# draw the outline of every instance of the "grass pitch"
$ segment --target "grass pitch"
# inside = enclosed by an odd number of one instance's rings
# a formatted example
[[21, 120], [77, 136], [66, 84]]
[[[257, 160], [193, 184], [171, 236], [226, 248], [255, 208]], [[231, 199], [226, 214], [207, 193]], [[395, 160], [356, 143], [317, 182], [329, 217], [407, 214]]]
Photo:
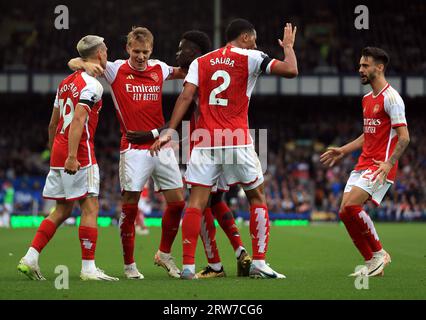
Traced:
[[[356, 279], [347, 277], [362, 260], [352, 243], [343, 225], [313, 225], [305, 227], [272, 227], [267, 261], [278, 271], [286, 275], [288, 279], [278, 280], [259, 280], [236, 277], [236, 260], [232, 249], [224, 233], [219, 228], [216, 236], [227, 278], [192, 281], [185, 281], [169, 278], [163, 269], [153, 265], [153, 257], [160, 241], [160, 228], [151, 228], [150, 236], [137, 236], [136, 241], [135, 256], [139, 269], [146, 276], [144, 280], [124, 280], [123, 273], [121, 249], [119, 234], [115, 227], [100, 228], [96, 257], [97, 265], [105, 270], [107, 274], [120, 277], [120, 282], [84, 282], [79, 280], [80, 264], [80, 248], [77, 227], [61, 227], [42, 254], [40, 260], [41, 271], [48, 280], [41, 282], [31, 281], [17, 271], [16, 267], [20, 259], [25, 253], [35, 233], [35, 229], [18, 229], [10, 230], [0, 229], [0, 299], [153, 299], [157, 300], [170, 299], [188, 300], [203, 299], [247, 300], [304, 299], [426, 299], [426, 224], [377, 224], [376, 228], [385, 247], [392, 257], [392, 263], [385, 269], [385, 277], [368, 279], [368, 290], [357, 290], [354, 283]], [[70, 281], [68, 290], [56, 290], [54, 284], [57, 275], [54, 271], [57, 265], [66, 265], [69, 269]], [[179, 231], [172, 253], [176, 257], [177, 265], [181, 267], [181, 235]], [[197, 271], [206, 265], [206, 259], [200, 241], [197, 251]], [[241, 232], [245, 246], [251, 248], [247, 227], [241, 227]]]

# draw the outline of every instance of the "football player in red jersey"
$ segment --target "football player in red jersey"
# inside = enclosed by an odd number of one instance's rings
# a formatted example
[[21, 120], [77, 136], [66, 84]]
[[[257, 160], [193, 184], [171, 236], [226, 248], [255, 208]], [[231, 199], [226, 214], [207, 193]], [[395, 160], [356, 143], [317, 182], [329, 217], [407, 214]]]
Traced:
[[[180, 273], [171, 254], [171, 248], [178, 230], [184, 205], [183, 185], [181, 175], [177, 161], [171, 148], [166, 149], [161, 156], [162, 160], [152, 158], [149, 154], [149, 148], [158, 134], [157, 128], [165, 125], [162, 109], [162, 90], [164, 81], [174, 79], [183, 78], [186, 73], [180, 68], [173, 68], [161, 61], [150, 59], [154, 43], [154, 38], [152, 34], [147, 28], [135, 27], [128, 33], [126, 49], [129, 55], [128, 60], [117, 60], [113, 62], [108, 62], [103, 75], [111, 87], [114, 104], [122, 135], [120, 150], [120, 158], [119, 173], [122, 192], [122, 213], [119, 224], [123, 251], [125, 276], [129, 279], [143, 279], [144, 277], [137, 268], [134, 258], [135, 230], [135, 221], [138, 211], [137, 205], [143, 188], [147, 180], [152, 177], [155, 183], [156, 191], [161, 191], [166, 198], [167, 206], [162, 219], [162, 235], [159, 248], [154, 257], [154, 263], [165, 268], [170, 276], [178, 278]], [[143, 143], [133, 143], [128, 140], [126, 134], [133, 131], [152, 131], [153, 139]], [[83, 68], [90, 73], [98, 70], [91, 65], [77, 58], [69, 61], [68, 66], [74, 70]]]
[[[251, 260], [250, 256], [242, 243], [241, 237], [232, 212], [224, 200], [224, 193], [228, 191], [229, 187], [222, 176], [215, 187], [213, 187], [208, 207], [204, 211], [200, 235], [202, 239], [208, 262], [208, 266], [196, 274], [198, 278], [207, 278], [224, 277], [225, 273], [221, 261], [215, 239], [216, 229], [214, 222], [215, 217], [227, 236], [234, 250], [237, 260], [237, 276], [248, 276]], [[177, 62], [180, 67], [187, 70], [193, 60], [207, 53], [211, 50], [211, 41], [206, 33], [196, 30], [192, 30], [184, 33], [180, 42], [178, 51], [176, 55]], [[137, 143], [142, 143], [153, 138], [151, 131], [133, 131], [127, 133], [127, 137], [130, 142]], [[194, 128], [197, 111], [193, 109], [189, 134], [190, 135]], [[189, 141], [184, 136], [181, 140]], [[161, 132], [165, 127], [157, 129]], [[194, 109], [196, 109], [196, 102], [194, 101]]]
[[[107, 275], [95, 265], [95, 254], [97, 238], [97, 228], [99, 181], [99, 171], [94, 151], [94, 137], [98, 121], [98, 114], [102, 106], [102, 97], [103, 89], [98, 80], [79, 69], [60, 83], [57, 93], [49, 126], [49, 147], [51, 151], [50, 169], [43, 192], [43, 197], [56, 200], [55, 210], [41, 223], [27, 253], [21, 260], [17, 269], [33, 280], [45, 280], [40, 271], [38, 263], [39, 254], [51, 239], [60, 225], [71, 215], [75, 201], [79, 201], [82, 212], [79, 233], [82, 252], [82, 267], [80, 276], [82, 280], [100, 280], [113, 281], [118, 279]], [[107, 49], [101, 37], [90, 35], [82, 38], [76, 46], [81, 58], [85, 61], [105, 67], [107, 59]]]
[[385, 76], [385, 71], [389, 61], [389, 56], [384, 50], [374, 47], [367, 47], [362, 50], [359, 66], [359, 72], [362, 84], [371, 86], [372, 91], [365, 95], [362, 100], [363, 116], [363, 133], [355, 140], [341, 147], [331, 147], [321, 155], [320, 159], [322, 163], [331, 167], [347, 155], [357, 150], [362, 149], [358, 162], [351, 174], [345, 187], [339, 215], [355, 245], [362, 255], [365, 261], [365, 267], [350, 275], [357, 276], [363, 274], [370, 276], [384, 275], [384, 268], [391, 260], [390, 256], [383, 248], [372, 220], [363, 208], [366, 201], [371, 199], [374, 204], [379, 206], [386, 193], [394, 182], [399, 159], [408, 145], [410, 140], [405, 115], [405, 105], [398, 92], [387, 83]]
[[182, 119], [193, 99], [198, 94], [200, 115], [197, 121], [196, 130], [201, 140], [196, 141], [185, 176], [186, 183], [193, 184], [188, 207], [185, 212], [182, 225], [183, 255], [183, 268], [180, 279], [195, 279], [195, 252], [198, 235], [200, 231], [203, 212], [207, 205], [212, 186], [217, 183], [219, 176], [223, 173], [228, 185], [241, 184], [249, 200], [250, 206], [250, 231], [252, 239], [253, 259], [249, 273], [252, 278], [285, 278], [285, 276], [273, 270], [265, 261], [269, 237], [269, 218], [264, 191], [262, 170], [249, 133], [248, 124], [248, 108], [250, 97], [258, 76], [263, 72], [291, 78], [298, 75], [297, 62], [293, 47], [296, 31], [289, 23], [285, 25], [283, 39], [278, 42], [284, 51], [285, 60], [281, 61], [269, 58], [266, 54], [256, 49], [256, 31], [251, 23], [243, 19], [236, 19], [229, 24], [226, 31], [227, 43], [225, 47], [220, 48], [194, 60], [191, 64], [185, 82], [184, 89], [177, 100], [168, 129], [151, 147], [151, 153], [155, 154], [170, 140], [174, 131]]

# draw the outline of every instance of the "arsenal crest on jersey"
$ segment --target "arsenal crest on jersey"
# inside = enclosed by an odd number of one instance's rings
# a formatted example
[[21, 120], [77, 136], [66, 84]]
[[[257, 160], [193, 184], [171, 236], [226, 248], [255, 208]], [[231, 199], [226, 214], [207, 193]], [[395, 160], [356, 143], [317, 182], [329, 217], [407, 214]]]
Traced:
[[156, 82], [160, 81], [159, 80], [159, 78], [157, 74], [158, 73], [153, 72], [150, 74], [150, 77]]
[[380, 107], [379, 103], [378, 105], [377, 103], [373, 108], [373, 113], [377, 113], [379, 111]]

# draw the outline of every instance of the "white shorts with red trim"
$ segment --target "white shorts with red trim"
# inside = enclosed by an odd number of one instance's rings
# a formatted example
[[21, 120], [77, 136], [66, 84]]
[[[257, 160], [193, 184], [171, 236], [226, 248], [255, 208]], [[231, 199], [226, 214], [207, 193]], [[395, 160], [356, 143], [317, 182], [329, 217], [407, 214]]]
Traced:
[[365, 191], [369, 194], [372, 201], [376, 206], [379, 206], [387, 192], [392, 184], [389, 182], [384, 183], [386, 184], [381, 184], [378, 180], [372, 181], [370, 178], [374, 171], [371, 168], [366, 170], [358, 171], [352, 171], [344, 190], [344, 193], [350, 192], [353, 186], [357, 186]]
[[183, 187], [182, 176], [173, 149], [169, 148], [160, 149], [158, 156], [151, 156], [148, 149], [145, 150], [131, 149], [120, 154], [119, 174], [121, 190], [124, 191], [142, 191], [150, 176], [152, 177], [155, 185], [155, 191], [159, 191], [182, 188]]
[[66, 201], [78, 200], [88, 196], [95, 197], [99, 196], [99, 186], [100, 182], [99, 175], [99, 169], [97, 164], [78, 170], [76, 174], [72, 175], [65, 173], [63, 169], [50, 169], [46, 179], [46, 182], [43, 191], [43, 197], [47, 199], [58, 200], [68, 200]]
[[220, 183], [229, 186], [237, 184], [241, 184], [244, 190], [251, 190], [263, 183], [264, 179], [260, 163], [253, 146], [245, 146], [243, 147], [202, 149], [196, 148], [192, 150], [191, 157], [185, 175], [185, 182], [191, 185], [198, 185], [213, 188], [218, 183], [217, 189], [221, 189]]
[[[221, 192], [228, 192], [230, 188], [227, 183], [223, 173], [219, 176], [217, 183], [212, 187], [211, 191], [212, 193]], [[191, 184], [188, 183], [187, 186], [188, 190], [189, 189], [191, 188]]]

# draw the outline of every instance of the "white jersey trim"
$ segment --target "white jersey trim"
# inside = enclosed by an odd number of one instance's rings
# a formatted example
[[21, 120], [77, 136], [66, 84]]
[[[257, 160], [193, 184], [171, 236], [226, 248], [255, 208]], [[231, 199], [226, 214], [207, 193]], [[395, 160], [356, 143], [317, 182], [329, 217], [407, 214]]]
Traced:
[[104, 77], [108, 83], [112, 84], [115, 80], [116, 77], [118, 73], [119, 68], [127, 61], [125, 60], [118, 59], [113, 62], [107, 61], [106, 70], [105, 68]]

